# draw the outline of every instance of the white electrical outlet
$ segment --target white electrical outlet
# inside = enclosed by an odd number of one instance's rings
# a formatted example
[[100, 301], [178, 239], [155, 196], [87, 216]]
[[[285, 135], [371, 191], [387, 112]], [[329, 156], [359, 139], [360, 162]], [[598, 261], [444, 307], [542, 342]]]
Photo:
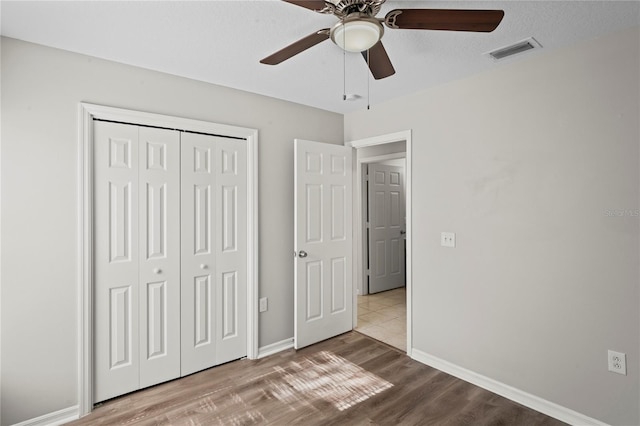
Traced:
[[259, 299], [259, 312], [264, 312], [268, 310], [268, 301], [267, 297], [264, 297]]
[[442, 232], [441, 235], [441, 246], [455, 248], [455, 233], [449, 232]]
[[626, 375], [626, 354], [610, 350], [608, 350], [608, 370], [615, 373]]

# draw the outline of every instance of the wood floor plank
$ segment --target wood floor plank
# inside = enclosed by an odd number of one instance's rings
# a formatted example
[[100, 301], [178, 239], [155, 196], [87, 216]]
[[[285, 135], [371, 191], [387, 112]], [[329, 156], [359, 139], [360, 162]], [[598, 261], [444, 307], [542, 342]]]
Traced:
[[176, 380], [116, 398], [100, 405], [89, 415], [70, 424], [75, 425], [128, 425], [135, 426], [158, 425], [340, 425], [536, 425], [555, 426], [563, 423], [411, 359], [400, 351], [354, 331], [297, 351], [292, 349], [258, 360], [239, 360]]

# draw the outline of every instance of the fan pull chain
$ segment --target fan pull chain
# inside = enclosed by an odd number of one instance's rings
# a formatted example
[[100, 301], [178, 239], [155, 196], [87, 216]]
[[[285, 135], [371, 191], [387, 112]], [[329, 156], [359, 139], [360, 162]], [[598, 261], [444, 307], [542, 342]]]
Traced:
[[370, 68], [370, 50], [368, 50], [367, 53], [367, 71], [366, 69], [367, 75], [367, 110], [370, 110], [370, 73], [371, 75]]
[[343, 49], [343, 101], [346, 101], [347, 98], [346, 93], [346, 53]]
[[[346, 50], [343, 49], [343, 101], [347, 101], [346, 88]], [[345, 46], [346, 40], [346, 31], [343, 31], [343, 46]], [[344, 24], [344, 20], [342, 20], [343, 22], [343, 26]]]

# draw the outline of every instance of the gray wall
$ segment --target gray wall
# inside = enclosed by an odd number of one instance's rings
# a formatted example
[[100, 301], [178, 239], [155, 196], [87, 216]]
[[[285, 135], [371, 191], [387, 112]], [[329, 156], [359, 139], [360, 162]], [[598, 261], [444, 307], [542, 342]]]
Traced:
[[293, 334], [293, 138], [343, 143], [343, 117], [337, 114], [257, 95], [9, 39], [3, 37], [1, 48], [2, 134], [2, 196], [1, 347], [2, 425], [11, 424], [76, 405], [77, 255], [76, 251], [78, 104], [82, 101], [259, 129], [260, 295], [269, 297], [269, 311], [260, 315], [260, 346], [290, 338]]
[[[506, 64], [490, 72], [391, 101], [345, 116], [345, 141], [413, 129], [413, 344], [416, 349], [610, 424], [631, 425], [640, 423], [639, 217], [639, 125], [640, 35], [637, 28], [558, 51], [542, 53], [522, 62]], [[627, 353], [627, 377], [607, 372], [607, 349]], [[439, 246], [440, 231], [457, 232], [457, 248], [448, 250]]]

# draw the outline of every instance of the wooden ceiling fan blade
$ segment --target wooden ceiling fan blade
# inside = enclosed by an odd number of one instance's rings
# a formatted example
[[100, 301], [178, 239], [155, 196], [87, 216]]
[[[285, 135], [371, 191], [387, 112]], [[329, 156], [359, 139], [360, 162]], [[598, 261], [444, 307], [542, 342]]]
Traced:
[[282, 0], [288, 3], [292, 4], [309, 9], [315, 11], [320, 11], [324, 9], [326, 5], [324, 0]]
[[410, 29], [435, 30], [460, 31], [485, 32], [491, 32], [499, 25], [504, 16], [504, 11], [500, 10], [471, 10], [449, 9], [395, 9], [388, 13], [385, 18], [385, 23], [389, 28]]
[[385, 78], [395, 74], [395, 70], [381, 41], [379, 41], [367, 51], [362, 52], [363, 57], [367, 62], [367, 54], [369, 58], [368, 62], [370, 70], [376, 80]]
[[269, 56], [261, 60], [260, 63], [271, 65], [276, 65], [304, 51], [329, 38], [329, 29], [322, 29], [311, 34], [291, 44]]

